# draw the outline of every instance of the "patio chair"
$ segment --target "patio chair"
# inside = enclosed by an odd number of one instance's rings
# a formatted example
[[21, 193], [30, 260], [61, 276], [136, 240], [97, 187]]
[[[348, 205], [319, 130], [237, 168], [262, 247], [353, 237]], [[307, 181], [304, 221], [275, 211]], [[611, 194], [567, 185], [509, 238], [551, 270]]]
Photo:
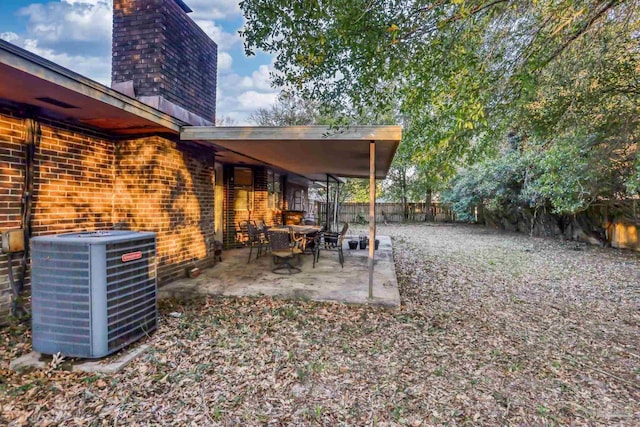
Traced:
[[301, 254], [305, 253], [307, 240], [306, 236], [296, 234], [293, 229], [294, 228], [289, 227], [289, 232], [291, 245], [296, 253]]
[[248, 238], [247, 244], [250, 249], [249, 255], [247, 263], [249, 263], [251, 259], [253, 247], [257, 247], [257, 251], [256, 260], [262, 254], [262, 250], [268, 241], [262, 236], [262, 232], [257, 229], [251, 222], [247, 222]]
[[304, 235], [305, 241], [304, 245], [305, 247], [305, 253], [310, 253], [314, 255], [314, 266], [315, 264], [315, 257], [317, 246], [319, 242], [319, 240], [320, 232], [318, 231], [319, 232], [308, 233]]
[[261, 232], [261, 236], [263, 240], [265, 243], [265, 248], [266, 252], [269, 252], [270, 250], [269, 233], [268, 235], [269, 229], [269, 228], [263, 221], [261, 228], [259, 229]]
[[281, 232], [270, 230], [268, 233], [268, 238], [270, 245], [272, 262], [271, 263], [271, 271], [277, 274], [293, 274], [301, 272], [301, 269], [297, 266], [292, 265], [292, 260], [300, 256], [300, 252], [290, 243], [290, 233]]
[[344, 267], [343, 243], [348, 229], [348, 224], [344, 222], [342, 229], [339, 233], [327, 232], [320, 233], [320, 237], [317, 245], [316, 246], [314, 257], [314, 264], [319, 261], [320, 253], [321, 250], [330, 251], [337, 251], [340, 263], [342, 268]]

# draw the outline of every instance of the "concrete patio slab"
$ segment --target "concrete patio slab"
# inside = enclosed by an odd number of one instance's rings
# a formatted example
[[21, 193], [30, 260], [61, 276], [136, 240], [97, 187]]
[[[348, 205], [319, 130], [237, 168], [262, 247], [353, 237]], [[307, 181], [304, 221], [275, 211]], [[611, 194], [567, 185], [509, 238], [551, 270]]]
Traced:
[[349, 250], [345, 239], [344, 255], [345, 259], [344, 268], [340, 266], [337, 252], [321, 251], [320, 260], [313, 269], [312, 255], [303, 255], [302, 273], [290, 275], [281, 275], [271, 272], [269, 255], [254, 259], [247, 264], [249, 249], [237, 249], [224, 252], [222, 262], [211, 268], [202, 271], [201, 275], [196, 278], [186, 278], [175, 281], [160, 288], [158, 298], [190, 298], [201, 295], [246, 296], [266, 296], [319, 301], [332, 301], [357, 304], [370, 304], [391, 307], [400, 306], [400, 298], [393, 260], [393, 251], [390, 237], [378, 236], [380, 244], [375, 256], [373, 300], [368, 298], [368, 250]]

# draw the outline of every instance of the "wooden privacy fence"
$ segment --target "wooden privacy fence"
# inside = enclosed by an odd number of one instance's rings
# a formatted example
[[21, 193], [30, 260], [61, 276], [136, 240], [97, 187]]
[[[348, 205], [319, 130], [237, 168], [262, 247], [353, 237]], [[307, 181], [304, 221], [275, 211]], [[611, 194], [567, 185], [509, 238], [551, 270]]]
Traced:
[[[438, 203], [433, 203], [429, 205], [425, 203], [407, 203], [406, 208], [406, 213], [402, 203], [376, 203], [376, 222], [382, 223], [387, 222], [414, 222], [427, 221], [448, 222], [455, 221], [455, 215], [449, 205]], [[367, 223], [369, 219], [369, 203], [341, 203], [338, 209], [338, 222], [359, 223]], [[320, 223], [324, 223], [326, 216], [326, 203], [322, 202], [315, 202], [315, 215]]]

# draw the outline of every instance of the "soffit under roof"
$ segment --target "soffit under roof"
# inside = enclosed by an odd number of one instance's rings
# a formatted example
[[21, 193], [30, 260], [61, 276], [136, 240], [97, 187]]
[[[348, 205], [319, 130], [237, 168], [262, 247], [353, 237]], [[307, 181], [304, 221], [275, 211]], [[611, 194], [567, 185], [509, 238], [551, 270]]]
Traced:
[[89, 126], [93, 128], [118, 135], [141, 135], [157, 133], [178, 133], [181, 125], [185, 123], [143, 103], [78, 74], [0, 39], [0, 101], [21, 105], [38, 110], [43, 114], [59, 120], [66, 120]]
[[295, 173], [313, 180], [324, 180], [327, 176], [342, 177], [369, 178], [369, 162], [370, 144], [374, 140], [376, 148], [375, 153], [376, 179], [384, 179], [387, 174], [401, 138], [401, 126], [354, 126], [337, 130], [322, 126], [256, 127], [200, 127], [188, 126], [182, 128], [180, 136], [182, 140], [191, 140], [210, 144], [222, 151], [227, 151], [266, 164]]

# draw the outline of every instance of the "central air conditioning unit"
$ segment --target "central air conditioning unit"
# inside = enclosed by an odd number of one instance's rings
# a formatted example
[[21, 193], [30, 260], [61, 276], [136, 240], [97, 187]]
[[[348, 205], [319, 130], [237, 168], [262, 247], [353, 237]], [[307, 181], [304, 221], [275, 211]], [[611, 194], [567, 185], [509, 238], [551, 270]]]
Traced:
[[146, 335], [157, 327], [157, 302], [156, 239], [155, 232], [109, 231], [85, 232], [36, 237], [31, 239], [32, 279], [32, 329], [33, 349], [44, 354], [60, 353], [65, 356], [89, 358], [98, 358], [111, 354]]

